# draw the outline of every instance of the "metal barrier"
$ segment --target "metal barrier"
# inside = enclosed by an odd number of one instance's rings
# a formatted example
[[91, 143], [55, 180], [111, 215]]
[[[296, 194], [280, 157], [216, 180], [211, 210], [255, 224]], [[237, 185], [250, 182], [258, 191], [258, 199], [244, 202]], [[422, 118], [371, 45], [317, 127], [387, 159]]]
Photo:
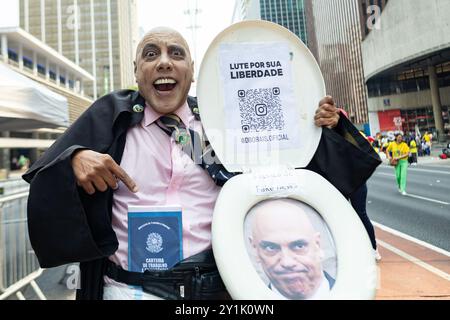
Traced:
[[27, 205], [28, 191], [6, 196], [0, 197], [0, 300], [5, 299], [14, 294], [20, 299], [25, 299], [20, 290], [29, 285], [33, 288], [38, 297], [42, 300], [46, 299], [44, 295], [34, 280], [40, 276], [43, 270], [40, 267], [37, 259], [31, 246], [28, 234], [27, 217]]
[[15, 194], [20, 192], [24, 192], [29, 190], [29, 185], [27, 182], [20, 178], [13, 178], [15, 179], [1, 180], [0, 181], [0, 196], [3, 196]]

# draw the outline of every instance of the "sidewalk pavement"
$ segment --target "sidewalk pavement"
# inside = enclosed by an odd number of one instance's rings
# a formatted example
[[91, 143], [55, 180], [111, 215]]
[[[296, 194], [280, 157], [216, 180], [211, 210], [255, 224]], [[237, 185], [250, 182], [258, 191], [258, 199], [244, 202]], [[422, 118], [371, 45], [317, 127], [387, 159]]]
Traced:
[[449, 166], [450, 168], [450, 159], [440, 159], [438, 155], [432, 153], [431, 156], [418, 157], [417, 163], [419, 164], [417, 165], [438, 165]]
[[379, 268], [379, 280], [376, 300], [418, 300], [429, 299], [450, 300], [450, 253], [422, 242], [380, 225], [376, 225], [375, 230], [379, 249], [382, 259], [378, 264]]
[[430, 156], [426, 156], [418, 157], [418, 164], [437, 164], [450, 165], [450, 159], [440, 159], [438, 155], [442, 154], [442, 149], [446, 147], [445, 146], [444, 144], [434, 144], [431, 149], [431, 154]]

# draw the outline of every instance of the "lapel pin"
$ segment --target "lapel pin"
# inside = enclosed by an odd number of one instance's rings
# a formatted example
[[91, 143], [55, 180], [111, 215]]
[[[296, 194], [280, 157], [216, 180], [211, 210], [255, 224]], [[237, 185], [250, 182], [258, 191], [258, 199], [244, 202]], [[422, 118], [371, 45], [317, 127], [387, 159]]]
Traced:
[[188, 144], [189, 140], [189, 136], [187, 132], [184, 130], [182, 129], [176, 132], [175, 133], [175, 141], [182, 145], [183, 146]]
[[143, 112], [144, 108], [142, 105], [138, 104], [137, 104], [133, 106], [133, 110], [134, 112], [139, 113]]

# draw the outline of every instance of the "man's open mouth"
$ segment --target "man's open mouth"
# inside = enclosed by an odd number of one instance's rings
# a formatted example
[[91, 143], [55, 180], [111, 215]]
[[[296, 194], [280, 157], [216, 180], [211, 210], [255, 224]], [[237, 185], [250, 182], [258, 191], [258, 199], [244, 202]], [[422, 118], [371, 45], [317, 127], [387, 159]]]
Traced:
[[153, 84], [157, 91], [169, 91], [175, 88], [176, 84], [177, 84], [176, 80], [169, 78], [159, 78], [161, 79], [157, 79]]

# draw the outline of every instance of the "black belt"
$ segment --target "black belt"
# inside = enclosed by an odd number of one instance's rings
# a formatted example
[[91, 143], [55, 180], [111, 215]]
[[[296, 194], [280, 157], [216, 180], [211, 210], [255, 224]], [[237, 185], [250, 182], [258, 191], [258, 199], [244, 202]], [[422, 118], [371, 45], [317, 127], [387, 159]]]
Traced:
[[230, 299], [225, 287], [222, 281], [213, 257], [212, 250], [207, 250], [183, 260], [167, 271], [157, 271], [133, 272], [125, 270], [108, 259], [107, 260], [105, 275], [116, 281], [130, 285], [142, 287], [143, 291], [157, 296], [167, 300], [215, 300]]

